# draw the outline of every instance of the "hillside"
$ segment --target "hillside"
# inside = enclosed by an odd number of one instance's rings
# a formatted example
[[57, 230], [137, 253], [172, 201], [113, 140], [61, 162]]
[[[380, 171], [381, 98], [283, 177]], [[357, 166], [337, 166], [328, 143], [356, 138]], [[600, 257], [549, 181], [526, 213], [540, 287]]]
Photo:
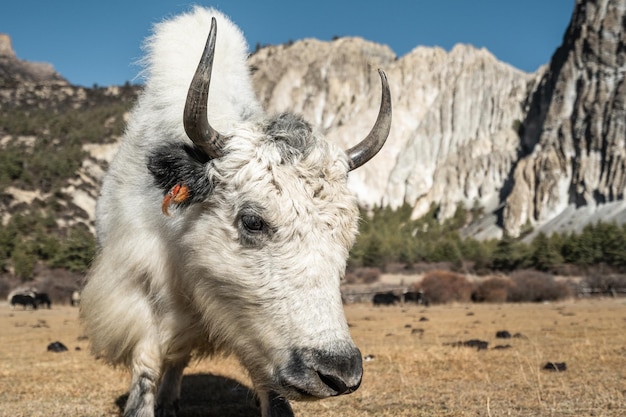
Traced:
[[0, 221], [0, 277], [0, 292], [15, 285], [14, 280], [31, 277], [34, 268], [59, 266], [68, 271], [83, 272], [94, 249], [94, 213], [100, 182], [124, 129], [125, 117], [136, 98], [139, 88], [128, 85], [119, 87], [97, 88], [90, 89], [71, 85], [58, 74], [50, 64], [30, 63], [17, 58], [7, 35], [0, 35]]
[[493, 212], [501, 203], [501, 193], [516, 159], [520, 141], [517, 129], [524, 116], [522, 104], [531, 91], [537, 75], [524, 73], [499, 61], [489, 51], [459, 44], [449, 52], [436, 48], [418, 47], [405, 56], [398, 58], [387, 47], [356, 38], [345, 38], [328, 43], [311, 40], [296, 42], [292, 45], [265, 48], [251, 57], [257, 89], [270, 112], [277, 112], [290, 108], [299, 111], [326, 131], [329, 138], [348, 148], [360, 132], [367, 132], [375, 118], [380, 93], [375, 68], [384, 68], [388, 75], [393, 101], [393, 124], [389, 139], [379, 155], [364, 167], [351, 173], [350, 182], [363, 206], [389, 205], [396, 208], [406, 203], [413, 208], [413, 217], [418, 218], [427, 213], [433, 204], [440, 206], [440, 219], [451, 218], [459, 204], [484, 207], [486, 212]]
[[0, 88], [17, 88], [20, 84], [27, 83], [65, 85], [70, 85], [62, 76], [56, 72], [51, 64], [30, 62], [17, 59], [16, 55], [12, 47], [11, 39], [8, 35], [0, 33]]
[[[537, 73], [528, 74], [501, 62], [487, 50], [459, 44], [450, 51], [419, 46], [400, 58], [389, 47], [358, 38], [340, 38], [330, 42], [308, 39], [258, 49], [249, 59], [256, 91], [269, 114], [289, 109], [300, 113], [346, 149], [369, 130], [379, 109], [380, 87], [375, 68], [383, 68], [388, 76], [393, 98], [393, 125], [388, 142], [376, 159], [350, 174], [350, 185], [363, 208], [372, 212], [373, 207], [409, 208], [412, 220], [426, 215], [455, 221], [464, 236], [485, 240], [495, 237], [526, 235], [528, 239], [541, 233], [580, 231], [586, 224], [604, 221], [626, 222], [625, 186], [626, 88], [624, 81], [626, 56], [626, 3], [622, 0], [578, 0], [561, 46]], [[72, 260], [74, 244], [94, 232], [95, 203], [102, 177], [124, 131], [125, 118], [141, 88], [130, 85], [88, 89], [71, 85], [49, 64], [22, 61], [13, 50], [9, 36], [0, 34], [0, 268], [12, 277], [42, 261], [48, 265], [74, 265], [79, 272], [89, 259]], [[472, 211], [471, 223], [454, 220], [460, 206]]]
[[599, 1], [578, 1], [561, 45], [554, 54], [548, 68], [527, 100], [527, 110], [523, 121], [519, 157], [509, 180], [514, 184], [511, 193], [504, 198], [503, 227], [514, 235], [518, 234], [522, 225], [529, 223], [542, 227], [545, 231], [580, 230], [588, 221], [626, 221], [626, 205], [623, 200], [626, 183], [626, 81], [626, 3], [622, 0], [603, 0]]

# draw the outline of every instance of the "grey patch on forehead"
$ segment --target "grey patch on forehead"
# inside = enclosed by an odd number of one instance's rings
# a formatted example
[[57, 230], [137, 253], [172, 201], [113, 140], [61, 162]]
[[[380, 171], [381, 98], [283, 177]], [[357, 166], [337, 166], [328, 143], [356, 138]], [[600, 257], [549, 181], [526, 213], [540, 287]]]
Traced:
[[312, 133], [312, 129], [309, 123], [304, 120], [301, 116], [291, 113], [281, 113], [269, 119], [265, 127], [265, 133], [274, 140], [284, 161], [292, 163], [297, 159], [307, 156], [316, 145], [316, 140]]

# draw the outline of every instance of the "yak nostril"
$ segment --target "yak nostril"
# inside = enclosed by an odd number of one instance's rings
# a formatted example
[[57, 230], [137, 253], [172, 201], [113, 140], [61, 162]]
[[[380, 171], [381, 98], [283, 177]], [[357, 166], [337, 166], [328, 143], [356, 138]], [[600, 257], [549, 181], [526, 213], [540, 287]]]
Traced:
[[338, 377], [331, 375], [326, 375], [318, 372], [318, 375], [321, 381], [326, 385], [337, 393], [336, 395], [340, 395], [347, 392], [348, 388], [344, 381]]
[[362, 361], [360, 351], [351, 344], [345, 343], [345, 345], [336, 345], [334, 351], [329, 351], [310, 348], [293, 349], [286, 365], [279, 369], [280, 385], [285, 387], [285, 392], [297, 394], [295, 398], [322, 398], [350, 394], [359, 388], [362, 378]]

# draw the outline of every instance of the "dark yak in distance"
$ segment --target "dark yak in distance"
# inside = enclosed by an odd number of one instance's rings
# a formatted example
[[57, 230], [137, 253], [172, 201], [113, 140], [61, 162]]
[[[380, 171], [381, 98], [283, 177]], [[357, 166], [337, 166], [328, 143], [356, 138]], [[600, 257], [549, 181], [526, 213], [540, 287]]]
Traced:
[[36, 293], [35, 296], [35, 302], [36, 302], [38, 306], [45, 305], [49, 310], [51, 307], [51, 301], [47, 293]]
[[404, 303], [408, 303], [411, 302], [417, 304], [425, 304], [425, 302], [422, 291], [408, 291], [403, 294], [404, 302]]
[[400, 297], [396, 295], [391, 292], [387, 292], [385, 293], [378, 293], [374, 295], [372, 299], [374, 306], [387, 305], [394, 305], [400, 301]]
[[13, 309], [18, 304], [22, 305], [26, 309], [30, 305], [33, 309], [37, 309], [37, 302], [34, 296], [27, 294], [16, 294], [12, 296], [10, 303]]

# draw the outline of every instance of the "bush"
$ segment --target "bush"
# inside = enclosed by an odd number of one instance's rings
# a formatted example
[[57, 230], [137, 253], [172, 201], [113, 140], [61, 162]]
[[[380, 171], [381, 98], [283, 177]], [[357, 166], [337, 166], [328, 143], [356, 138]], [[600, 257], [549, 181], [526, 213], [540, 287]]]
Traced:
[[58, 231], [53, 214], [27, 211], [23, 213], [14, 214], [6, 225], [0, 228], [0, 270], [8, 270], [12, 264], [14, 273], [19, 279], [26, 280], [32, 278], [35, 265], [40, 262], [54, 268], [64, 268], [73, 272], [86, 272], [95, 254], [95, 238], [85, 225], [78, 224], [63, 231]]
[[523, 270], [512, 273], [511, 277], [513, 284], [509, 291], [508, 301], [517, 302], [535, 302], [554, 301], [570, 297], [571, 295], [571, 288], [565, 283], [556, 281], [552, 275], [545, 273], [532, 270]]
[[94, 237], [87, 228], [81, 225], [77, 225], [70, 228], [66, 238], [62, 240], [58, 251], [52, 260], [50, 266], [58, 268], [65, 268], [73, 272], [86, 272], [95, 256], [96, 246]]
[[593, 271], [590, 275], [585, 278], [584, 282], [591, 290], [598, 291], [601, 293], [612, 295], [613, 291], [626, 289], [626, 275], [622, 274], [616, 274], [604, 273], [600, 271]]
[[25, 281], [32, 278], [33, 271], [37, 261], [33, 242], [25, 239], [18, 239], [12, 253], [12, 258], [15, 275], [23, 281]]
[[506, 302], [508, 298], [509, 292], [513, 284], [509, 278], [494, 276], [481, 281], [477, 286], [472, 296], [472, 300], [478, 302], [488, 302], [499, 303]]
[[419, 286], [424, 293], [424, 297], [430, 302], [434, 303], [463, 302], [470, 302], [472, 293], [473, 286], [464, 275], [459, 274], [447, 271], [438, 270], [426, 273]]

